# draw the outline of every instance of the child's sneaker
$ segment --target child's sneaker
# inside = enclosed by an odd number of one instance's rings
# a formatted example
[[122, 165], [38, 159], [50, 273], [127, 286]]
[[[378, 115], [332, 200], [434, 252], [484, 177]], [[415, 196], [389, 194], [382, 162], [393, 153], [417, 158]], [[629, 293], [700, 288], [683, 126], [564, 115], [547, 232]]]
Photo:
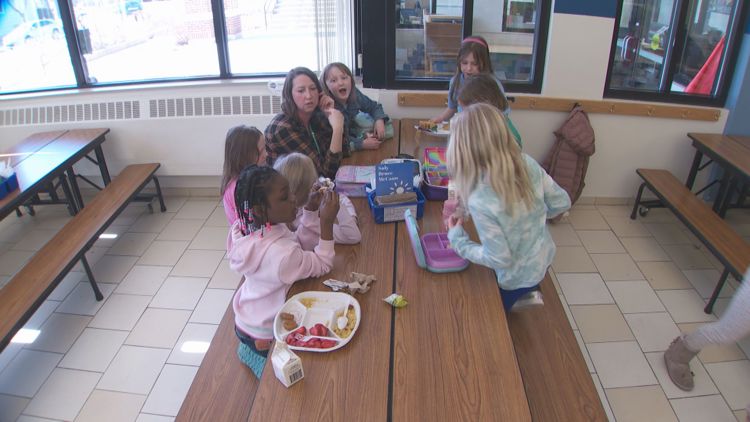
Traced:
[[543, 295], [539, 290], [535, 290], [525, 294], [518, 299], [511, 308], [509, 312], [516, 312], [533, 307], [542, 306], [544, 305]]

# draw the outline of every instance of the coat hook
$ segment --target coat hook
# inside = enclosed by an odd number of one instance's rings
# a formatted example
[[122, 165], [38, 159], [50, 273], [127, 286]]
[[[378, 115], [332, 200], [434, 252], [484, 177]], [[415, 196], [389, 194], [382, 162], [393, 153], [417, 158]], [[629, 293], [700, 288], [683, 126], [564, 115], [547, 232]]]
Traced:
[[611, 113], [614, 113], [615, 111], [615, 106], [616, 105], [612, 104], [609, 109], [610, 114]]

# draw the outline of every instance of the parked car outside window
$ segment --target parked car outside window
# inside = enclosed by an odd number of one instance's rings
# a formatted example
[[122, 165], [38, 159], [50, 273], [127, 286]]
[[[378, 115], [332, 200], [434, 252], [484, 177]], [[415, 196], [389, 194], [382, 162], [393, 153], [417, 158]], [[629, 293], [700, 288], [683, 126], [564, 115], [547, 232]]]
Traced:
[[21, 23], [2, 38], [2, 45], [11, 49], [31, 41], [41, 41], [53, 39], [56, 40], [62, 39], [63, 35], [63, 29], [59, 21], [47, 19], [31, 21]]

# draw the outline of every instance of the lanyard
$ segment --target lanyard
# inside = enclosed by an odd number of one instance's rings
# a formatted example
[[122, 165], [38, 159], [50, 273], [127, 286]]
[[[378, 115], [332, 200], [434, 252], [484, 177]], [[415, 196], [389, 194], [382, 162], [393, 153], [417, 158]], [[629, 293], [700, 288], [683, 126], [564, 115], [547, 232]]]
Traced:
[[319, 156], [321, 155], [320, 147], [319, 147], [314, 131], [310, 128], [312, 127], [308, 126], [308, 130], [311, 135], [315, 146]]

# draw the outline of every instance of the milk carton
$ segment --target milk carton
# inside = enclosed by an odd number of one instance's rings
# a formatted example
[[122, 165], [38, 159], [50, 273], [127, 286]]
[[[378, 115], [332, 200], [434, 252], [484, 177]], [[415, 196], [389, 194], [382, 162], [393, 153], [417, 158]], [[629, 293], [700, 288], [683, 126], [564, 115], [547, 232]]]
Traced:
[[286, 387], [289, 387], [296, 382], [302, 379], [304, 375], [301, 359], [293, 352], [289, 349], [287, 344], [283, 342], [276, 342], [274, 349], [271, 356], [273, 369], [276, 376]]

